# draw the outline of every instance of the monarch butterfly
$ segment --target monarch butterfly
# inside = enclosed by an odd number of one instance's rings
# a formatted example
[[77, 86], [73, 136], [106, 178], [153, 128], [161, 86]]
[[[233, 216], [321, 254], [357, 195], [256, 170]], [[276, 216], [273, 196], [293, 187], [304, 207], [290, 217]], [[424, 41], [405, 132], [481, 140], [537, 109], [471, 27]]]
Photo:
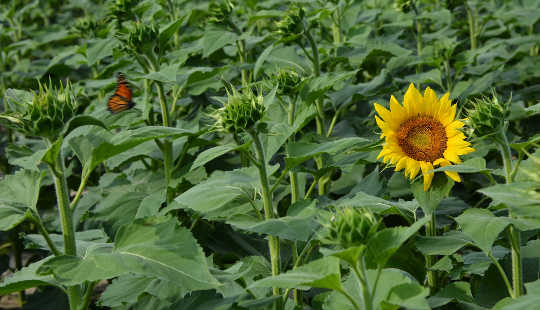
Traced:
[[114, 113], [118, 113], [132, 108], [136, 104], [131, 100], [132, 94], [124, 75], [122, 73], [118, 73], [117, 78], [117, 86], [115, 92], [109, 99], [107, 103], [108, 109], [110, 111], [114, 114]]

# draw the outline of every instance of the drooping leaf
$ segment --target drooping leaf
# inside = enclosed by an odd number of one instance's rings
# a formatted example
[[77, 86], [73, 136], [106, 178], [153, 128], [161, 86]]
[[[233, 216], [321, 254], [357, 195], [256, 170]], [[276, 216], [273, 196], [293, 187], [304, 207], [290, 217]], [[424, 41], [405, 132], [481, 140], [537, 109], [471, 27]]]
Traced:
[[101, 244], [90, 247], [84, 257], [64, 256], [55, 257], [43, 264], [38, 271], [42, 275], [53, 274], [55, 278], [66, 285], [82, 284], [86, 281], [94, 281], [111, 278], [130, 273], [168, 280], [183, 288], [183, 294], [193, 290], [210, 289], [217, 287], [219, 283], [209, 272], [205, 257], [201, 248], [188, 230], [178, 226], [175, 220], [169, 220], [165, 222], [139, 221], [123, 226], [116, 234], [114, 244]]
[[474, 244], [487, 254], [492, 253], [492, 245], [498, 237], [498, 235], [511, 223], [507, 218], [497, 217], [488, 210], [484, 209], [469, 209], [455, 219], [460, 226], [464, 234], [472, 240]]

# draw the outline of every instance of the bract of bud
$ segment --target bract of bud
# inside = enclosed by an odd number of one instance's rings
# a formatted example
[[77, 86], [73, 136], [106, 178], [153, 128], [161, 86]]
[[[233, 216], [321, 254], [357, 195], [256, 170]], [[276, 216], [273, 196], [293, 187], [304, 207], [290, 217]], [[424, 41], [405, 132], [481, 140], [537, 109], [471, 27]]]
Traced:
[[327, 235], [323, 239], [324, 242], [330, 244], [337, 244], [344, 248], [366, 244], [373, 235], [377, 232], [380, 222], [372, 212], [366, 209], [347, 207], [338, 211], [334, 216], [330, 224], [324, 224], [327, 229]]
[[226, 3], [221, 3], [211, 2], [208, 7], [208, 11], [209, 15], [208, 22], [214, 24], [221, 24], [225, 23], [230, 20], [231, 14], [234, 7], [233, 3], [229, 1], [224, 2]]
[[89, 38], [96, 37], [99, 28], [99, 24], [93, 19], [89, 17], [83, 17], [76, 20], [75, 24], [71, 30], [71, 32], [77, 35], [82, 38]]
[[300, 7], [296, 6], [293, 6], [287, 10], [284, 16], [281, 20], [276, 23], [276, 34], [280, 36], [282, 42], [286, 42], [293, 41], [297, 39], [304, 34], [305, 28], [304, 20], [305, 14], [304, 10]]
[[149, 54], [153, 53], [156, 46], [157, 39], [159, 36], [159, 32], [154, 25], [148, 25], [137, 23], [134, 29], [130, 31], [127, 40], [127, 46], [130, 50], [130, 52], [135, 52], [138, 54]]
[[394, 5], [393, 5], [395, 9], [404, 13], [408, 13], [411, 9], [414, 4], [411, 2], [415, 0], [395, 0]]
[[44, 137], [52, 141], [56, 139], [64, 128], [64, 125], [75, 115], [77, 107], [75, 97], [72, 92], [71, 84], [68, 82], [65, 87], [61, 83], [59, 88], [54, 88], [50, 82], [48, 86], [40, 84], [39, 88], [39, 92], [34, 94], [31, 104], [26, 104], [24, 113], [18, 117], [22, 123], [24, 132], [31, 135]]
[[218, 127], [227, 132], [237, 134], [252, 129], [257, 122], [261, 120], [264, 115], [265, 109], [262, 95], [257, 96], [250, 90], [246, 90], [239, 92], [233, 88], [232, 90], [232, 94], [227, 91], [228, 95], [228, 99], [223, 108], [218, 110], [215, 117], [218, 122]]
[[132, 19], [134, 15], [132, 11], [132, 7], [133, 8], [138, 4], [139, 0], [117, 0], [112, 3], [112, 4], [110, 8], [110, 13], [120, 24], [124, 21]]
[[508, 106], [510, 101], [503, 103], [500, 102], [495, 93], [493, 93], [491, 97], [484, 97], [469, 102], [472, 107], [467, 109], [469, 128], [471, 128], [474, 135], [478, 137], [488, 136], [499, 133], [500, 131], [504, 129], [505, 121], [509, 114]]
[[298, 92], [298, 88], [302, 80], [300, 76], [297, 72], [290, 70], [280, 70], [274, 77], [279, 86], [278, 87], [278, 93], [282, 95], [295, 96]]

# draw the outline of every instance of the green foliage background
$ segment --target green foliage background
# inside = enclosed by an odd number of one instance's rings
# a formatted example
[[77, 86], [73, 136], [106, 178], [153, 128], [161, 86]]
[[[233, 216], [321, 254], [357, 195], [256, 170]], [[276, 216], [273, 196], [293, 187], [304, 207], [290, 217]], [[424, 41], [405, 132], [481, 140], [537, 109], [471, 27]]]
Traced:
[[[0, 4], [0, 112], [8, 115], [28, 103], [41, 84], [70, 81], [77, 97], [79, 118], [75, 118], [54, 144], [0, 125], [0, 271], [22, 269], [0, 283], [0, 295], [38, 286], [38, 292], [26, 298], [25, 309], [59, 309], [68, 307], [63, 291], [72, 286], [90, 293], [100, 280], [108, 280], [105, 291], [89, 300], [90, 309], [269, 309], [275, 306], [287, 309], [354, 309], [354, 301], [363, 306], [362, 285], [378, 286], [371, 298], [374, 309], [536, 309], [540, 298], [540, 242], [540, 156], [538, 152], [540, 109], [540, 2], [533, 0], [511, 1], [343, 1], [164, 1], [11, 1]], [[498, 147], [487, 137], [471, 137], [476, 152], [464, 156], [464, 164], [449, 168], [460, 173], [463, 181], [452, 186], [441, 174], [428, 194], [376, 160], [381, 143], [374, 117], [374, 101], [387, 106], [391, 93], [400, 100], [411, 81], [422, 91], [428, 85], [440, 96], [448, 91], [464, 119], [472, 101], [495, 90], [501, 101], [509, 102], [504, 131], [512, 150], [513, 183], [509, 184]], [[251, 162], [256, 145], [253, 134], [230, 134], [216, 130], [214, 117], [231, 88], [252, 90], [264, 96], [265, 115], [258, 128], [267, 172], [274, 217], [265, 216], [264, 186], [259, 166]], [[379, 232], [362, 246], [346, 248], [325, 245], [323, 235], [336, 210], [348, 207], [369, 209], [382, 221]], [[66, 253], [50, 164], [60, 155], [73, 211], [77, 255], [60, 255]], [[520, 244], [525, 294], [511, 299], [502, 275], [512, 278], [511, 245], [507, 235], [512, 228], [521, 232]], [[114, 93], [117, 72], [124, 72], [133, 91], [134, 109], [116, 114], [107, 111], [106, 100]], [[279, 245], [281, 274], [272, 276], [269, 244]], [[365, 262], [365, 283], [357, 281], [352, 266], [360, 254]], [[282, 70], [294, 72], [299, 80], [278, 78]], [[436, 283], [428, 283], [428, 269], [438, 274]], [[432, 215], [435, 235], [426, 232]], [[42, 235], [48, 230], [51, 241]], [[283, 297], [275, 297], [275, 287]]]

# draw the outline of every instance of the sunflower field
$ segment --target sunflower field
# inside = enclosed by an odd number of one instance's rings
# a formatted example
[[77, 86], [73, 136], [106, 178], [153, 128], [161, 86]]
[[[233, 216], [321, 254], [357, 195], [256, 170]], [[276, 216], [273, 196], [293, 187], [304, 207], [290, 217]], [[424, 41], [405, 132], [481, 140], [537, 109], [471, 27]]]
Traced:
[[536, 0], [116, 0], [39, 1], [5, 0], [0, 5], [0, 309], [69, 310], [105, 309], [122, 310], [310, 310], [485, 309], [508, 310], [540, 310], [540, 2]]

